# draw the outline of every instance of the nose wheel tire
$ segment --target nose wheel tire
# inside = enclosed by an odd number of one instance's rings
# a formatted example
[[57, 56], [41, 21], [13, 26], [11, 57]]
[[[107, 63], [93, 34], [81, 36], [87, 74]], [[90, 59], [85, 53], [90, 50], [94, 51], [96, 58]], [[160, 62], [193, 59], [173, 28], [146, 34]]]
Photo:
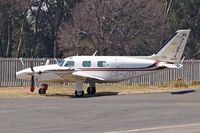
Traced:
[[84, 91], [83, 90], [81, 91], [75, 91], [76, 98], [77, 97], [83, 97], [84, 95]]
[[42, 95], [42, 94], [46, 94], [46, 89], [42, 88], [40, 88], [38, 92], [38, 93]]
[[87, 89], [87, 93], [90, 94], [95, 94], [96, 92], [96, 88], [94, 87], [88, 87]]

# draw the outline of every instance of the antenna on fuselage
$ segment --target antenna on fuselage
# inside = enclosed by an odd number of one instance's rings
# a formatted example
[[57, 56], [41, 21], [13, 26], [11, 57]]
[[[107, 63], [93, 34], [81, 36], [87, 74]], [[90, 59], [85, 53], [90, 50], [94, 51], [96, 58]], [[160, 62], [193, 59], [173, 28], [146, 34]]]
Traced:
[[92, 56], [95, 56], [98, 51], [96, 50]]

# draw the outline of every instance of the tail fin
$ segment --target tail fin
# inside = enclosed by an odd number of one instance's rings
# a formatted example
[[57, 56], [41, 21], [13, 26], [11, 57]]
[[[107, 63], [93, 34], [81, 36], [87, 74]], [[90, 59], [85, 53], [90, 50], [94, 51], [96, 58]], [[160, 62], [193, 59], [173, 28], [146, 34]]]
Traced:
[[176, 31], [176, 33], [170, 41], [156, 54], [155, 53], [152, 57], [157, 60], [165, 62], [176, 63], [180, 63], [183, 53], [183, 52], [185, 48], [185, 46], [187, 42], [190, 31], [189, 29], [187, 30], [180, 30]]

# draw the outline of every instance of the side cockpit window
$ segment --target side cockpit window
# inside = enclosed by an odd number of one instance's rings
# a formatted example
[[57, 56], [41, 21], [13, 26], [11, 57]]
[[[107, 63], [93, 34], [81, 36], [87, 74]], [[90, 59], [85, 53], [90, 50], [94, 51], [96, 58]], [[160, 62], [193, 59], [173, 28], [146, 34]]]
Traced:
[[75, 63], [74, 61], [67, 61], [64, 66], [67, 67], [74, 67]]
[[64, 61], [63, 59], [59, 61], [58, 64], [59, 66], [63, 66], [63, 65], [65, 61], [65, 59]]
[[97, 66], [100, 67], [106, 67], [106, 61], [98, 61]]
[[83, 61], [82, 66], [85, 67], [91, 67], [91, 61]]

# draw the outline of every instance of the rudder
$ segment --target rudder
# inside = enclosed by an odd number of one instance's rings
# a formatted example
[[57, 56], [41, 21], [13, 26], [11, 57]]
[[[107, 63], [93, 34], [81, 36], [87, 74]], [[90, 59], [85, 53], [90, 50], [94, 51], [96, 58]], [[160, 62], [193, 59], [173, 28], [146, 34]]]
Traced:
[[152, 56], [155, 57], [156, 57], [157, 60], [166, 62], [175, 63], [179, 63], [181, 60], [185, 46], [187, 42], [190, 31], [189, 29], [187, 30], [180, 30], [176, 31], [176, 33], [172, 39], [156, 54]]

